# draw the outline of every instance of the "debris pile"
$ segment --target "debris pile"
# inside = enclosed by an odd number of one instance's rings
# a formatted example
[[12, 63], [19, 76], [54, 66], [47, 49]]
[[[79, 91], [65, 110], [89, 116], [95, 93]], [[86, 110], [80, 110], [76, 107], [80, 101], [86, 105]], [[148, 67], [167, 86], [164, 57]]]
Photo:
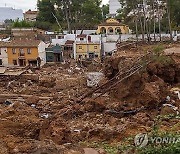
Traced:
[[[148, 63], [148, 65], [117, 84], [100, 97], [97, 92], [78, 102], [78, 98], [95, 88], [99, 87], [114, 78], [121, 71], [126, 67], [133, 64], [133, 60], [142, 55], [135, 54], [137, 56], [115, 56], [105, 60], [104, 67], [104, 76], [101, 72], [102, 68], [97, 68], [92, 72], [88, 72], [87, 68], [81, 67], [81, 68], [71, 64], [60, 64], [56, 66], [46, 66], [38, 70], [32, 70], [28, 69], [19, 75], [0, 76], [0, 82], [0, 131], [0, 148], [3, 153], [46, 153], [50, 154], [67, 153], [71, 153], [75, 152], [84, 153], [89, 150], [92, 151], [95, 149], [83, 149], [83, 147], [79, 147], [79, 142], [96, 141], [119, 142], [130, 135], [134, 135], [140, 132], [149, 132], [152, 128], [156, 116], [160, 114], [179, 114], [180, 102], [180, 88], [179, 82], [180, 66], [176, 61], [172, 64], [165, 65], [155, 62]], [[170, 121], [168, 125], [177, 123], [180, 121]], [[111, 81], [110, 85], [115, 85]], [[118, 78], [114, 80], [112, 81], [118, 81]], [[99, 96], [94, 99], [95, 95]]]

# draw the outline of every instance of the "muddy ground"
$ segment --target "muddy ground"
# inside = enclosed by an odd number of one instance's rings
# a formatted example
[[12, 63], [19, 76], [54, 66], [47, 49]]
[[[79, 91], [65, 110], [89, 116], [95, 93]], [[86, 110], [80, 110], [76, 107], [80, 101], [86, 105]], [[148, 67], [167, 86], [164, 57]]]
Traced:
[[[94, 100], [90, 96], [81, 102], [77, 101], [80, 96], [93, 89], [86, 86], [86, 72], [91, 71], [103, 71], [105, 76], [100, 83], [100, 85], [111, 79], [123, 66], [128, 64], [142, 53], [132, 54], [133, 56], [123, 53], [107, 58], [102, 65], [96, 62], [85, 67], [80, 67], [73, 62], [70, 64], [47, 65], [39, 70], [29, 69], [24, 73], [19, 76], [0, 76], [0, 94], [6, 94], [10, 95], [15, 94], [18, 96], [8, 98], [1, 95], [0, 102], [0, 153], [5, 154], [18, 153], [39, 154], [82, 153], [107, 153], [102, 149], [86, 149], [88, 146], [80, 143], [97, 142], [106, 142], [110, 144], [114, 143], [121, 142], [126, 138], [141, 132], [151, 132], [156, 117], [160, 115], [177, 114], [180, 106], [180, 101], [177, 94], [174, 92], [180, 90], [180, 63], [178, 54], [170, 56], [172, 60], [169, 64], [163, 65], [159, 62], [152, 62], [144, 69], [120, 83], [104, 95]], [[179, 127], [174, 128], [175, 125], [179, 123], [179, 120], [162, 121], [161, 130], [178, 131]], [[168, 104], [172, 106], [165, 106], [162, 104]], [[173, 107], [177, 107], [176, 111]], [[176, 87], [176, 90], [171, 89]]]

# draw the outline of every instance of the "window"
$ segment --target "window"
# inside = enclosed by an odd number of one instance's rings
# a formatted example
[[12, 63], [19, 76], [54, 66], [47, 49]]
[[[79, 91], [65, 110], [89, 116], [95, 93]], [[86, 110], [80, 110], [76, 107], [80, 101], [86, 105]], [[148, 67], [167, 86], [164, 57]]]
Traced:
[[80, 38], [81, 41], [85, 40], [83, 39], [85, 38]]
[[13, 60], [13, 65], [17, 65], [17, 60]]
[[99, 47], [95, 46], [94, 45], [94, 49], [97, 49]]
[[79, 46], [79, 49], [82, 49], [82, 46]]
[[28, 48], [27, 50], [27, 54], [31, 54], [32, 52], [31, 48]]
[[12, 54], [16, 54], [16, 49], [14, 47], [12, 50]]
[[3, 62], [2, 63], [2, 59], [0, 59], [0, 66], [2, 66]]
[[25, 55], [24, 50], [23, 48], [20, 48], [19, 51], [20, 56], [24, 56]]
[[58, 36], [58, 39], [64, 39], [64, 36]]

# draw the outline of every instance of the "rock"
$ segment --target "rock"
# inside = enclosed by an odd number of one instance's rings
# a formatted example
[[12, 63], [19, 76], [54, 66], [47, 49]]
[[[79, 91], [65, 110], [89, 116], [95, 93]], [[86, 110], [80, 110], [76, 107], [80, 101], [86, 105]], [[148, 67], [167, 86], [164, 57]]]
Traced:
[[56, 82], [56, 79], [50, 76], [45, 76], [41, 77], [39, 81], [40, 85], [44, 87], [51, 88], [55, 86], [56, 85], [55, 80]]
[[84, 148], [84, 150], [85, 154], [98, 154], [100, 153], [96, 150], [92, 148]]
[[66, 154], [82, 154], [82, 153], [77, 151], [71, 150], [68, 151], [63, 153]]
[[4, 142], [0, 140], [0, 154], [9, 154], [7, 146]]
[[22, 77], [25, 79], [37, 82], [39, 81], [39, 75], [37, 74], [22, 74]]
[[91, 73], [87, 73], [87, 86], [90, 87], [94, 87], [98, 86], [98, 84], [102, 79], [104, 75], [102, 74], [104, 73], [96, 72], [89, 72]]

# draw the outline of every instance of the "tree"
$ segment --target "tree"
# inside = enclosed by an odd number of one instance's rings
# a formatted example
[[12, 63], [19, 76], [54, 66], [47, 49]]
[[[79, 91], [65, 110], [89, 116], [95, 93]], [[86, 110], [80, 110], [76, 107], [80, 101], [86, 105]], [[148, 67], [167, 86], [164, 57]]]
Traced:
[[102, 13], [103, 19], [107, 19], [106, 18], [109, 13], [109, 4], [105, 4], [107, 5], [102, 5], [101, 10], [102, 8]]
[[54, 13], [55, 15], [55, 11], [54, 4], [51, 0], [38, 0], [37, 6], [39, 13], [38, 12], [37, 20], [35, 24], [36, 27], [41, 28], [47, 30], [51, 29], [52, 24], [54, 24], [56, 20], [55, 19], [53, 16]]
[[54, 0], [54, 1], [58, 6], [59, 10], [61, 9], [65, 17], [64, 20], [66, 21], [68, 30], [70, 34], [71, 33], [73, 28], [75, 30], [78, 28], [84, 29], [87, 27], [93, 26], [99, 23], [102, 19], [102, 12], [100, 7], [101, 1], [102, 0]]
[[53, 13], [55, 14], [54, 2], [53, 4], [51, 0], [38, 0], [37, 7], [39, 11], [37, 19], [39, 21], [47, 22], [51, 23], [55, 23], [55, 19], [52, 14]]

